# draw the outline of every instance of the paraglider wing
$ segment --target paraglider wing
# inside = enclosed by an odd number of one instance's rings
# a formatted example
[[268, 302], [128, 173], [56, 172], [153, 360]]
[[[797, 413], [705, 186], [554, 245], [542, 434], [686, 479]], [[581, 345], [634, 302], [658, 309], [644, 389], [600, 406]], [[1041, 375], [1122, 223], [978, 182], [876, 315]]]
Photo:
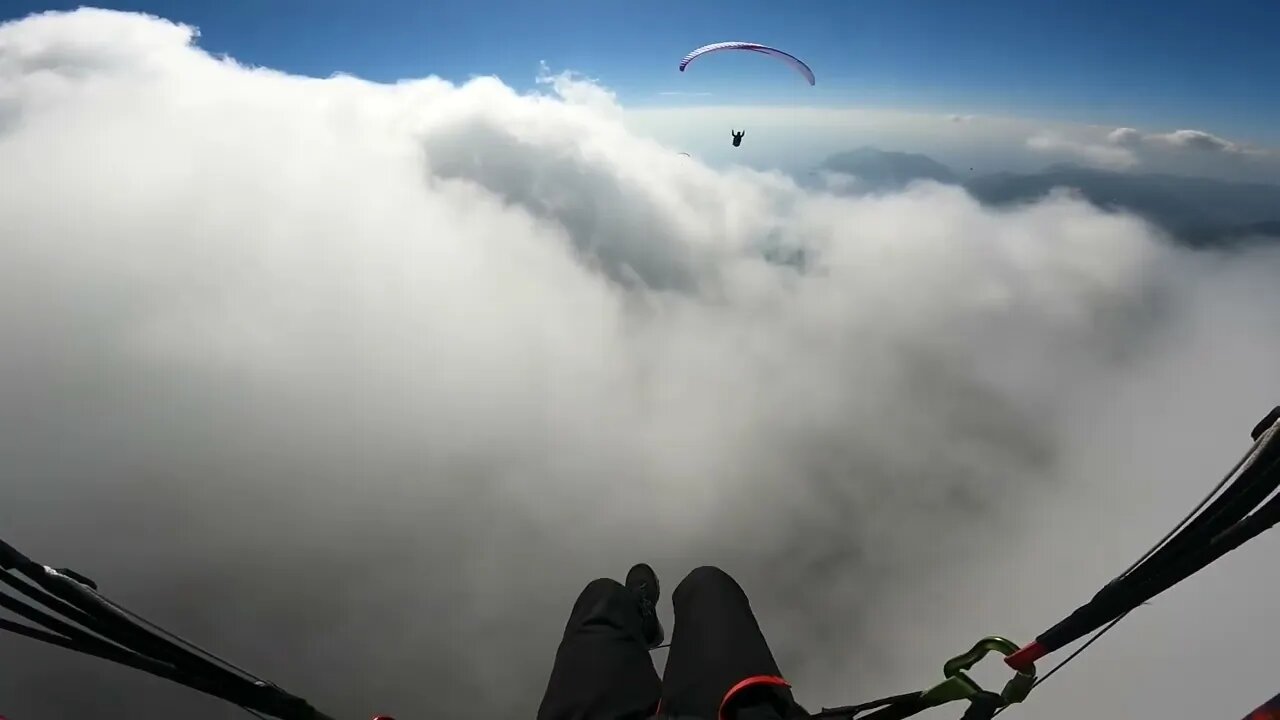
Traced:
[[802, 61], [796, 57], [779, 49], [757, 43], [745, 42], [724, 42], [707, 45], [699, 48], [684, 57], [679, 66], [680, 71], [684, 72], [686, 68], [694, 59], [710, 53], [729, 50], [733, 50], [755, 52], [775, 57], [789, 64], [803, 76], [811, 86], [816, 84], [816, 79], [812, 70]]

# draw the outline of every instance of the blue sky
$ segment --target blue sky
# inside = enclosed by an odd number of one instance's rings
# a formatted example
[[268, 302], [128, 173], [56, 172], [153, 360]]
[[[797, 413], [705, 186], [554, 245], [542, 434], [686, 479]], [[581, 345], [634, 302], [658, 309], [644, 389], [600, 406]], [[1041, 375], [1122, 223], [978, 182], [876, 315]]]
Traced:
[[[1269, 0], [1167, 0], [1161, 3], [1088, 0], [867, 0], [697, 2], [581, 0], [435, 2], [424, 0], [128, 0], [99, 6], [144, 11], [200, 27], [202, 47], [254, 64], [324, 77], [338, 70], [380, 80], [435, 74], [458, 81], [474, 74], [496, 74], [517, 88], [531, 85], [541, 59], [555, 70], [574, 69], [602, 80], [629, 106], [686, 103], [795, 103], [927, 109], [963, 113], [997, 113], [1158, 129], [1199, 128], [1244, 141], [1280, 143], [1280, 55], [1274, 42], [1280, 23], [1280, 3]], [[754, 55], [722, 56], [680, 75], [677, 60], [692, 47], [728, 38], [779, 45], [805, 58], [818, 73], [819, 85], [811, 89], [784, 67]], [[79, 3], [7, 0], [0, 11], [10, 18], [38, 10], [75, 8]], [[670, 96], [663, 92], [712, 93], [707, 96]]]

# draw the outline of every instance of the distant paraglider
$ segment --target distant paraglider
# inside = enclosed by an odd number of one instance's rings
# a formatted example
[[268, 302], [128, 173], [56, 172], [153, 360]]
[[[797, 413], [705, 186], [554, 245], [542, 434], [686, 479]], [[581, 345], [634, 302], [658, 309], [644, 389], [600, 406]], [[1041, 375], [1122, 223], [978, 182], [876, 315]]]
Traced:
[[[804, 62], [795, 56], [780, 49], [757, 43], [733, 41], [709, 44], [698, 48], [689, 53], [681, 61], [678, 69], [683, 73], [692, 61], [707, 54], [731, 50], [752, 52], [767, 55], [778, 59], [786, 63], [799, 73], [811, 87], [816, 84], [816, 78], [811, 68]], [[733, 147], [740, 147], [745, 131], [731, 130], [732, 143]]]
[[704, 46], [694, 50], [683, 58], [679, 66], [680, 71], [684, 72], [687, 66], [695, 59], [710, 53], [731, 50], [754, 52], [771, 56], [779, 59], [785, 62], [801, 74], [811, 86], [816, 85], [816, 78], [810, 67], [798, 58], [779, 49], [757, 43], [745, 42], [722, 42]]

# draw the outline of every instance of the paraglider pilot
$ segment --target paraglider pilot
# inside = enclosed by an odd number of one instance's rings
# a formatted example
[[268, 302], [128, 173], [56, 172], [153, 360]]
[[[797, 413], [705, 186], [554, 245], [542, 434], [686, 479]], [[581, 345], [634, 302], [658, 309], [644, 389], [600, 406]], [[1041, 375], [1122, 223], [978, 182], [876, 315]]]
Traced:
[[654, 608], [659, 596], [659, 582], [651, 566], [641, 563], [630, 569], [624, 583], [604, 578], [591, 581], [580, 594], [570, 614], [536, 720], [788, 720], [810, 717], [796, 702], [779, 669], [740, 585], [720, 568], [708, 566], [693, 570], [677, 587], [672, 597], [675, 624], [664, 675], [660, 680], [648, 652], [662, 644], [665, 633]]
[[732, 143], [734, 147], [739, 147], [743, 138], [745, 134], [745, 131], [738, 132], [731, 129]]

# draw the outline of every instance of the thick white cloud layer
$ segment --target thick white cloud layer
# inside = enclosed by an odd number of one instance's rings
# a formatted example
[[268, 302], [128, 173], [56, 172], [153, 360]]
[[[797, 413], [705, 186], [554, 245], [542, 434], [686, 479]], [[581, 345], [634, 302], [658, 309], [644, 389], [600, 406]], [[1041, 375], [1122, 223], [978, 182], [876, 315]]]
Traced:
[[[1143, 223], [1060, 196], [1009, 212], [984, 209], [958, 189], [925, 184], [899, 194], [846, 199], [804, 191], [780, 174], [713, 168], [636, 134], [609, 91], [575, 76], [544, 73], [546, 94], [521, 96], [493, 78], [456, 86], [433, 78], [384, 86], [348, 77], [312, 79], [244, 67], [191, 47], [192, 29], [137, 15], [88, 10], [32, 17], [0, 28], [0, 435], [4, 474], [3, 537], [45, 560], [85, 571], [117, 599], [249, 666], [339, 716], [527, 717], [537, 703], [569, 604], [585, 581], [648, 559], [671, 589], [692, 566], [715, 562], [740, 578], [801, 698], [814, 708], [931, 683], [941, 660], [991, 631], [1027, 640], [1087, 597], [1169, 526], [1243, 447], [1248, 428], [1280, 395], [1274, 369], [1280, 338], [1277, 253], [1207, 257], [1176, 252]], [[1120, 715], [1228, 716], [1272, 692], [1277, 657], [1266, 539], [1145, 610], [1032, 701], [1041, 720]], [[66, 654], [6, 640], [0, 647], [0, 711], [18, 717], [78, 715], [224, 717], [222, 706]], [[1196, 678], [1193, 697], [1151, 691]]]

